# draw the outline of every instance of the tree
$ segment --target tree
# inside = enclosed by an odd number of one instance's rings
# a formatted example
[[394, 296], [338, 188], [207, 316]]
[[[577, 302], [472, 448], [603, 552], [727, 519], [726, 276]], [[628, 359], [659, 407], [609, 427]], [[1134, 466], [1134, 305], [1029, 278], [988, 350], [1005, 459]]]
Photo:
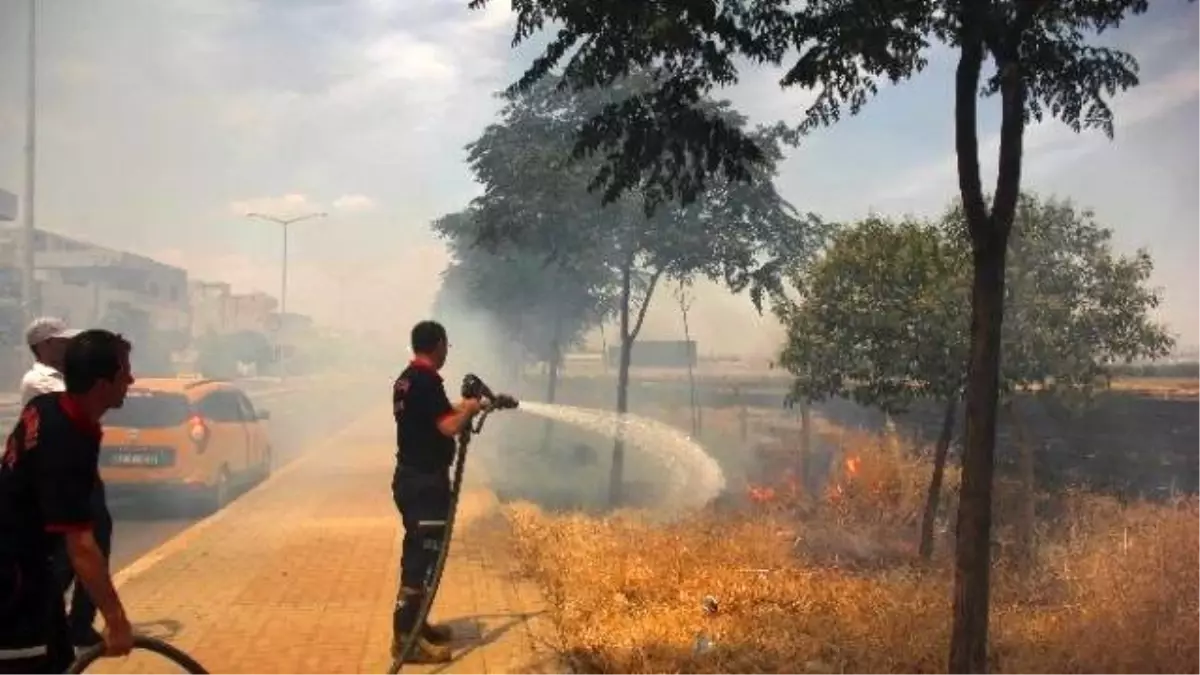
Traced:
[[[724, 282], [733, 292], [749, 289], [756, 304], [778, 289], [780, 270], [808, 250], [814, 217], [803, 218], [776, 192], [770, 181], [774, 163], [758, 167], [762, 179], [752, 184], [714, 183], [692, 203], [670, 205], [649, 213], [632, 197], [605, 203], [588, 191], [605, 171], [595, 163], [572, 163], [569, 156], [574, 130], [612, 101], [621, 101], [652, 85], [649, 77], [636, 73], [611, 89], [568, 92], [548, 83], [508, 96], [500, 120], [469, 146], [471, 164], [486, 193], [473, 203], [483, 227], [478, 242], [491, 247], [507, 244], [574, 266], [584, 260], [600, 262], [614, 278], [620, 342], [616, 410], [626, 414], [631, 353], [657, 286], [663, 279], [686, 280], [698, 275]], [[610, 490], [613, 503], [620, 503], [624, 457], [623, 440], [618, 432], [614, 445]], [[704, 105], [737, 127], [745, 123], [725, 103], [706, 101]]]
[[[797, 375], [793, 395], [812, 401], [839, 395], [892, 414], [904, 411], [920, 398], [942, 401], [946, 407], [922, 524], [921, 554], [929, 556], [947, 449], [950, 441], [968, 353], [968, 316], [962, 309], [970, 291], [970, 254], [961, 235], [966, 223], [957, 203], [937, 224], [871, 218], [839, 232], [821, 260], [797, 281], [805, 301], [783, 316], [789, 331], [780, 363]], [[1020, 197], [1008, 253], [1013, 283], [1007, 284], [1000, 393], [1017, 431], [1022, 431], [1012, 403], [1018, 394], [1029, 393], [1073, 401], [1087, 398], [1113, 362], [1157, 358], [1169, 352], [1173, 341], [1149, 316], [1160, 299], [1146, 284], [1153, 264], [1145, 250], [1126, 257], [1113, 253], [1110, 231], [1097, 224], [1089, 211], [1078, 211], [1068, 202], [1024, 194]], [[1033, 552], [1034, 458], [1026, 438], [1018, 432], [1019, 472], [1027, 494], [1019, 527], [1021, 555]]]
[[926, 559], [932, 552], [932, 536], [948, 449], [952, 438], [958, 400], [961, 395], [967, 355], [967, 327], [962, 309], [967, 299], [965, 260], [960, 240], [949, 240], [938, 226], [911, 220], [897, 222], [871, 217], [837, 232], [820, 260], [793, 281], [803, 298], [800, 305], [780, 311], [788, 334], [778, 363], [796, 376], [790, 396], [806, 403], [841, 396], [892, 415], [908, 411], [917, 400], [939, 401], [946, 407], [935, 453], [933, 471], [922, 522], [920, 552]]
[[[694, 302], [695, 297], [690, 288], [689, 280], [680, 280], [675, 292], [675, 298], [680, 310], [680, 314], [684, 335], [685, 344], [689, 350], [694, 350], [689, 321], [689, 313]], [[698, 404], [694, 372], [693, 353], [689, 358], [687, 368], [689, 388], [689, 403], [691, 432], [694, 438], [699, 436], [701, 422]]]
[[[1149, 316], [1160, 300], [1156, 292], [1146, 285], [1154, 265], [1144, 249], [1129, 256], [1115, 256], [1111, 244], [1112, 232], [1096, 223], [1092, 211], [1079, 211], [1069, 202], [1022, 193], [1018, 199], [1008, 251], [1009, 269], [1005, 289], [1005, 320], [1001, 334], [1004, 357], [999, 375], [999, 398], [1013, 428], [1018, 445], [1018, 471], [1026, 495], [1018, 528], [1018, 551], [1028, 564], [1034, 552], [1035, 487], [1035, 460], [1030, 440], [1015, 407], [1015, 395], [1026, 392], [1078, 405], [1087, 402], [1097, 384], [1107, 383], [1106, 368], [1110, 363], [1159, 358], [1169, 353], [1174, 340]], [[951, 235], [961, 239], [968, 225], [960, 203], [949, 209], [943, 220]]]
[[[814, 90], [817, 96], [794, 126], [781, 126], [777, 137], [795, 137], [859, 112], [885, 80], [896, 84], [922, 71], [935, 44], [947, 45], [959, 53], [955, 81], [955, 139], [959, 186], [972, 251], [971, 344], [966, 391], [967, 427], [956, 553], [955, 602], [949, 668], [955, 672], [986, 670], [989, 602], [991, 502], [1007, 244], [1020, 188], [1025, 124], [1050, 114], [1074, 130], [1097, 129], [1113, 136], [1113, 116], [1106, 99], [1138, 84], [1136, 59], [1124, 52], [1088, 44], [1087, 37], [1118, 27], [1126, 17], [1148, 11], [1149, 0], [1084, 1], [1012, 0], [830, 0], [823, 2], [661, 0], [657, 2], [597, 2], [593, 0], [513, 0], [517, 20], [514, 48], [553, 23], [556, 32], [512, 89], [526, 92], [560, 68], [563, 88], [575, 91], [609, 85], [635, 69], [651, 69], [659, 76], [654, 87], [606, 107], [581, 127], [574, 149], [579, 157], [603, 149], [606, 171], [597, 176], [609, 201], [624, 193], [640, 194], [649, 206], [676, 199], [686, 203], [700, 196], [708, 180], [752, 181], [755, 167], [770, 163], [769, 153], [747, 132], [696, 105], [712, 88], [738, 82], [738, 58], [778, 67], [792, 61], [780, 84]], [[1001, 113], [997, 182], [989, 208], [980, 173], [977, 106], [980, 95], [1000, 95]], [[983, 66], [990, 58], [995, 72], [984, 82]], [[471, 8], [483, 7], [488, 0], [470, 0]]]

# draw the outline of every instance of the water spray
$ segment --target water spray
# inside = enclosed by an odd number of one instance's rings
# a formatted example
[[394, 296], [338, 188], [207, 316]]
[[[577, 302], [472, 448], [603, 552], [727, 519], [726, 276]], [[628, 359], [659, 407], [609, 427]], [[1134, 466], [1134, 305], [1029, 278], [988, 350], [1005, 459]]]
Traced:
[[463, 479], [465, 462], [471, 438], [481, 432], [487, 417], [492, 411], [518, 408], [519, 402], [513, 397], [502, 393], [496, 394], [475, 374], [467, 374], [463, 379], [461, 391], [462, 398], [477, 399], [484, 403], [482, 410], [466, 423], [458, 435], [454, 473], [451, 486], [450, 506], [436, 564], [428, 571], [424, 586], [424, 595], [414, 627], [405, 637], [402, 648], [387, 672], [391, 675], [398, 673], [410, 655], [432, 608], [446, 564], [452, 536]]

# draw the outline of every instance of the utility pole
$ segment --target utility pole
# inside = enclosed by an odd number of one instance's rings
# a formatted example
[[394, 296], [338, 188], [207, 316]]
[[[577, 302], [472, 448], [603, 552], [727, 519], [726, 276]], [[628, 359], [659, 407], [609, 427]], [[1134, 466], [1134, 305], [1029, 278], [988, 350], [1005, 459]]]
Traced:
[[281, 277], [279, 324], [276, 336], [276, 346], [278, 350], [279, 368], [281, 381], [286, 375], [285, 369], [284, 346], [282, 342], [287, 303], [288, 234], [289, 226], [307, 220], [326, 217], [326, 212], [316, 212], [285, 219], [265, 214], [252, 212], [245, 215], [249, 218], [256, 218], [279, 225], [283, 234]]
[[29, 15], [26, 130], [25, 165], [25, 189], [21, 207], [23, 222], [20, 238], [21, 265], [22, 313], [26, 326], [41, 313], [35, 285], [34, 267], [35, 263], [35, 222], [34, 218], [36, 178], [36, 91], [37, 67], [36, 62], [37, 0], [29, 0]]

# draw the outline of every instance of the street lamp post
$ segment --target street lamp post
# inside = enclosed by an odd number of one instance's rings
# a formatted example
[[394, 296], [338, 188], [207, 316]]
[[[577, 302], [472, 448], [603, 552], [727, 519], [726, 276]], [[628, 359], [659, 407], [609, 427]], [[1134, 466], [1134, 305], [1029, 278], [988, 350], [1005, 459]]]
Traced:
[[280, 308], [280, 321], [277, 329], [276, 342], [278, 350], [280, 376], [281, 380], [285, 377], [284, 358], [284, 349], [282, 341], [286, 313], [287, 287], [288, 250], [288, 234], [289, 226], [307, 220], [326, 217], [326, 212], [315, 212], [289, 218], [282, 218], [260, 213], [252, 212], [245, 215], [249, 218], [255, 218], [276, 224], [282, 227], [283, 238], [281, 275]]
[[40, 313], [34, 269], [35, 261], [35, 222], [34, 218], [36, 173], [36, 151], [37, 53], [37, 17], [36, 0], [30, 0], [29, 5], [27, 76], [25, 168], [25, 194], [21, 206], [23, 221], [19, 239], [21, 255], [20, 261], [23, 317], [26, 324]]

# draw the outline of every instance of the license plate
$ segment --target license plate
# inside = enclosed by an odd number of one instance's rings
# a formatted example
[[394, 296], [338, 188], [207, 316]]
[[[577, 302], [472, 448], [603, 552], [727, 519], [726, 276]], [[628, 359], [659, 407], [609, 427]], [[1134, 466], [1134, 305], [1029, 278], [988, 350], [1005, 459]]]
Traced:
[[161, 458], [158, 452], [141, 452], [115, 451], [107, 454], [107, 464], [111, 466], [158, 466], [161, 462]]

